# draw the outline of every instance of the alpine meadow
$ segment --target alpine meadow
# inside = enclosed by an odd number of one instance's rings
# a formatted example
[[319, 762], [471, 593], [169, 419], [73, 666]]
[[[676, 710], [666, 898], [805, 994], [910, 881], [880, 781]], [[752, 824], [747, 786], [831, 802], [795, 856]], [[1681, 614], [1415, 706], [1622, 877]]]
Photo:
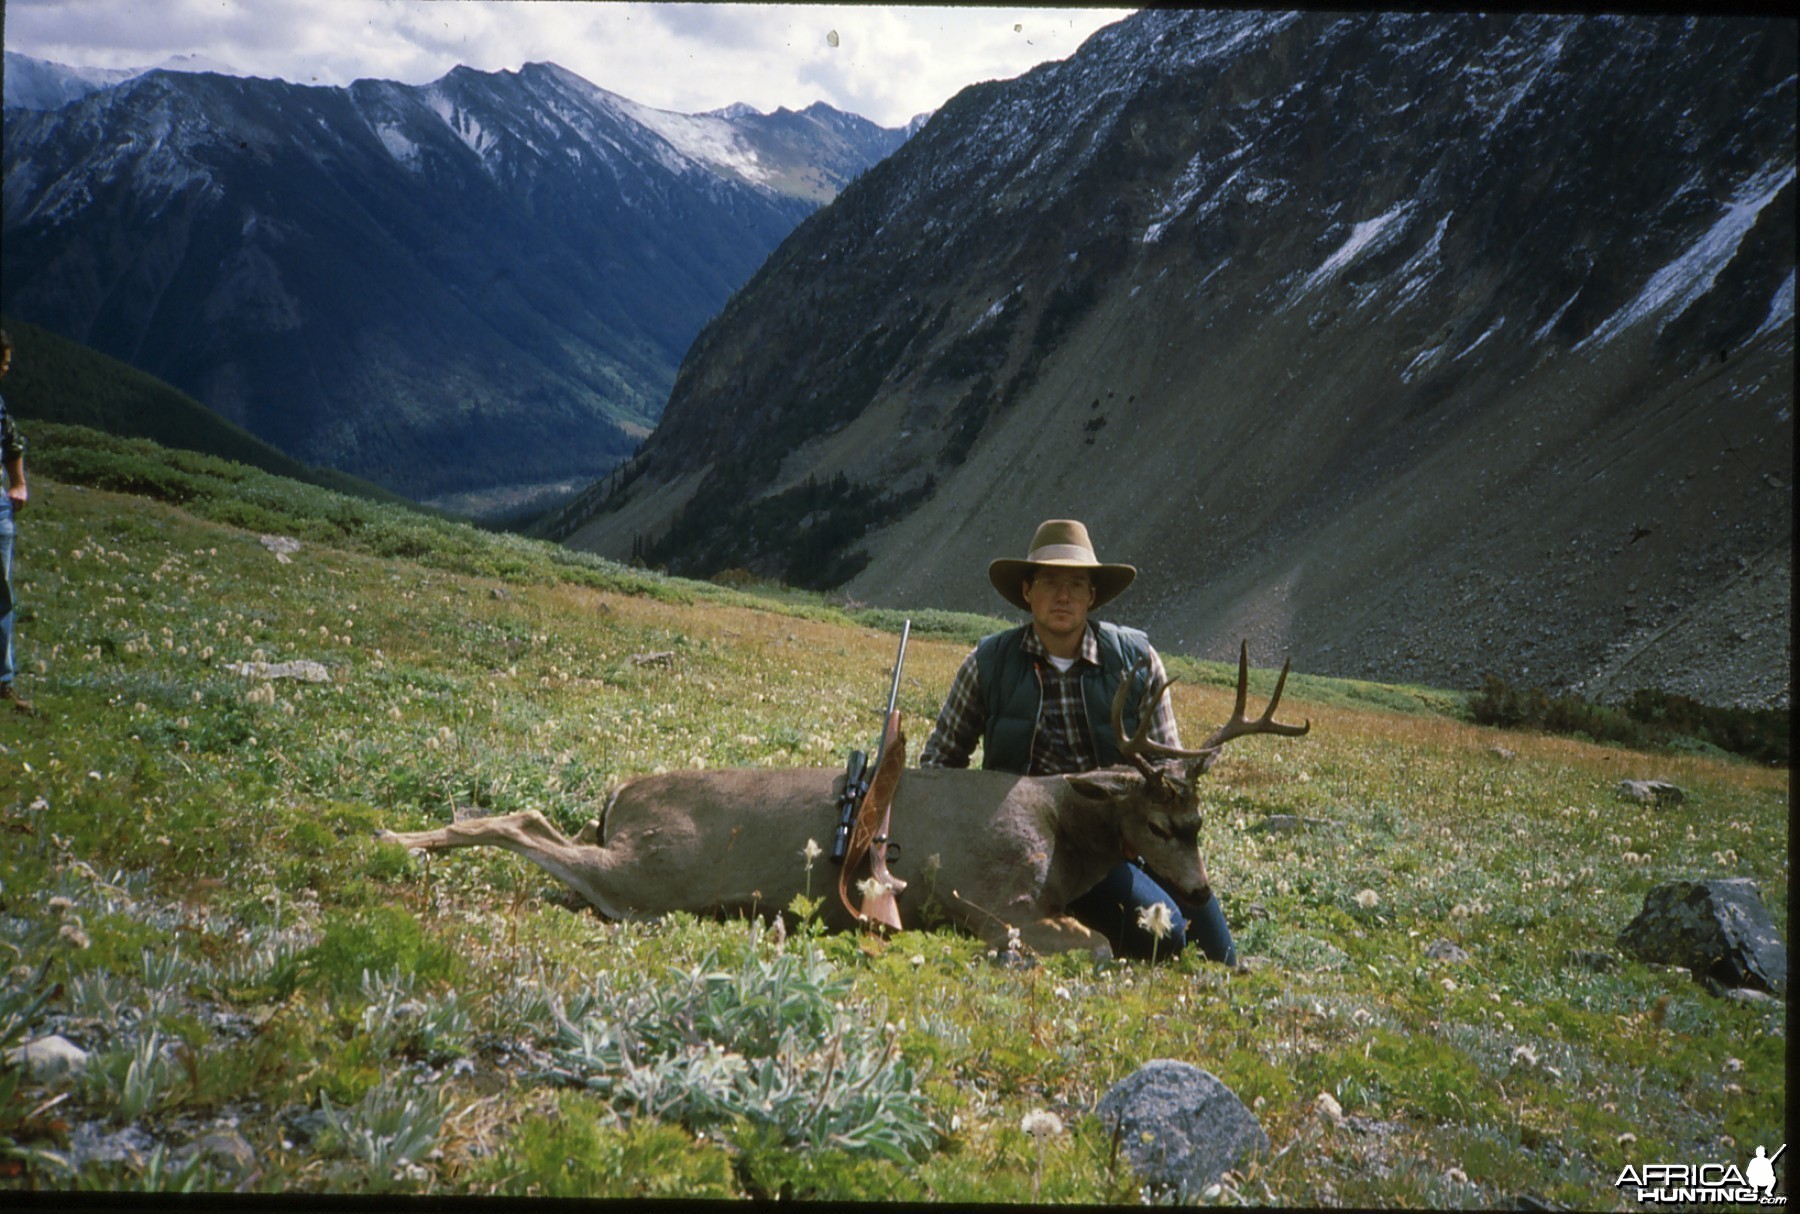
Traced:
[[[1232, 971], [1187, 953], [1173, 963], [993, 957], [976, 939], [925, 923], [892, 936], [819, 933], [803, 899], [778, 930], [758, 920], [606, 923], [518, 857], [474, 850], [426, 860], [374, 837], [467, 814], [536, 809], [572, 833], [624, 779], [677, 767], [834, 765], [875, 731], [899, 616], [776, 587], [685, 581], [335, 493], [213, 458], [48, 424], [34, 432], [33, 548], [16, 569], [22, 656], [41, 714], [5, 722], [0, 827], [8, 979], [0, 1008], [0, 1166], [8, 1189], [1122, 1202], [1177, 1196], [1218, 1203], [1621, 1207], [1620, 1169], [1653, 1160], [1741, 1159], [1785, 1132], [1786, 1002], [1713, 994], [1686, 971], [1620, 957], [1614, 939], [1655, 884], [1672, 877], [1750, 877], [1786, 934], [1788, 774], [1693, 743], [1646, 751], [1470, 724], [1467, 693], [1294, 675], [1283, 711], [1314, 722], [1307, 738], [1239, 742], [1208, 777], [1203, 845], [1245, 962]], [[1254, 1112], [1272, 1144], [1199, 1194], [1145, 1188], [1093, 1108], [1110, 1085], [1157, 1058], [1187, 1059], [1217, 1074]], [[899, 707], [921, 732], [969, 643], [998, 620], [917, 612]], [[1234, 668], [1171, 658], [1182, 733], [1200, 736], [1229, 713]], [[1673, 809], [1622, 799], [1620, 780], [1656, 777], [1687, 792]], [[21, 1065], [20, 1046], [56, 1036], [70, 1045], [58, 1062]], [[796, 852], [822, 900], [836, 873]]]
[[[1750, 15], [1224, 8], [1123, 9], [1066, 57], [967, 87], [900, 127], [833, 107], [661, 111], [546, 59], [338, 87], [216, 72], [208, 58], [141, 70], [65, 64], [8, 25], [0, 291], [5, 411], [29, 444], [8, 582], [19, 675], [0, 700], [0, 1204], [234, 1204], [281, 1193], [303, 1204], [531, 1198], [1620, 1210], [1786, 1203], [1796, 135], [1800, 22]], [[473, 3], [431, 9], [432, 38], [458, 28], [615, 8]], [[770, 12], [656, 5], [618, 9], [722, 37]], [[834, 60], [864, 64], [850, 19], [802, 9]]]

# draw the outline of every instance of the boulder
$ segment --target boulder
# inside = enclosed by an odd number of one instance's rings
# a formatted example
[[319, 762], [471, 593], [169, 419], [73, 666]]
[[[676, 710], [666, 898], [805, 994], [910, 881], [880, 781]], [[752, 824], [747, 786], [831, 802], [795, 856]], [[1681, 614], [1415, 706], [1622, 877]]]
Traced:
[[1661, 780], [1627, 780], [1621, 781], [1618, 791], [1621, 797], [1639, 803], [1657, 805], [1678, 805], [1685, 801], [1685, 792], [1675, 784]]
[[1618, 958], [1606, 952], [1595, 950], [1576, 949], [1568, 952], [1566, 956], [1567, 965], [1586, 969], [1598, 973], [1610, 972], [1616, 969], [1619, 963]]
[[1194, 1198], [1252, 1152], [1269, 1149], [1269, 1139], [1257, 1120], [1236, 1095], [1211, 1073], [1183, 1061], [1153, 1059], [1109, 1090], [1099, 1102], [1098, 1115], [1140, 1177], [1154, 1187], [1173, 1189], [1184, 1199]]
[[1744, 878], [1695, 881], [1675, 880], [1658, 886], [1647, 893], [1642, 911], [1620, 933], [1617, 941], [1619, 948], [1645, 961], [1684, 966], [1709, 985], [1727, 989], [1747, 987], [1784, 995], [1787, 981], [1786, 947], [1770, 918], [1754, 882]]
[[9, 1052], [6, 1060], [19, 1066], [33, 1079], [41, 1083], [53, 1083], [67, 1076], [79, 1076], [85, 1071], [89, 1056], [87, 1052], [59, 1035], [50, 1035], [29, 1042]]
[[322, 663], [309, 659], [301, 659], [288, 662], [274, 663], [255, 661], [227, 664], [226, 669], [245, 678], [268, 680], [289, 679], [310, 683], [328, 683], [332, 681], [329, 671]]
[[1440, 938], [1426, 947], [1424, 951], [1428, 959], [1452, 963], [1468, 962], [1472, 957], [1468, 952], [1449, 940]]
[[1249, 833], [1294, 833], [1333, 826], [1333, 822], [1329, 819], [1293, 814], [1271, 814], [1248, 827]]
[[215, 1129], [202, 1137], [194, 1144], [194, 1153], [215, 1165], [242, 1172], [250, 1169], [256, 1162], [255, 1150], [237, 1129], [226, 1126]]
[[299, 551], [302, 546], [300, 541], [291, 537], [272, 535], [263, 535], [259, 538], [263, 546], [274, 555], [278, 562], [285, 564], [291, 563], [291, 555]]

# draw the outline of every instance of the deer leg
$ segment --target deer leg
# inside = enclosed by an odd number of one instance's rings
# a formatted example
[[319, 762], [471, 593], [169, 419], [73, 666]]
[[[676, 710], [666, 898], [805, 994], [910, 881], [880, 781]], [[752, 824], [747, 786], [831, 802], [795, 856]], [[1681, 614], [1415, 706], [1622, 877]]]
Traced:
[[[1017, 926], [1020, 943], [1042, 955], [1085, 949], [1093, 953], [1096, 960], [1107, 960], [1112, 954], [1110, 944], [1103, 935], [1093, 931], [1069, 915], [1057, 915], [1027, 921]], [[1001, 924], [988, 934], [988, 943], [998, 949], [1004, 949], [1009, 941], [1007, 925]]]
[[608, 856], [604, 849], [579, 841], [591, 835], [586, 827], [573, 842], [538, 811], [529, 810], [509, 815], [468, 819], [434, 830], [415, 832], [380, 832], [377, 837], [410, 848], [432, 851], [475, 846], [494, 846], [519, 854], [576, 891], [608, 918], [617, 920], [633, 917], [620, 908], [604, 887]]
[[438, 850], [474, 846], [499, 846], [529, 857], [531, 849], [543, 847], [571, 847], [573, 843], [538, 811], [529, 810], [514, 814], [491, 817], [469, 818], [438, 829], [415, 832], [380, 831], [376, 837], [413, 849]]

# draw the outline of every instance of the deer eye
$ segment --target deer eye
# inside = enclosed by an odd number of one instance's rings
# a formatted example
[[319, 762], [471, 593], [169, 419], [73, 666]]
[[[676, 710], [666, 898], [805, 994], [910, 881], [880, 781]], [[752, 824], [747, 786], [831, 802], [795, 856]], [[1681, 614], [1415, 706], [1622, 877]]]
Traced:
[[1175, 837], [1175, 831], [1161, 823], [1153, 821], [1148, 823], [1149, 828], [1154, 835], [1166, 841], [1172, 841]]

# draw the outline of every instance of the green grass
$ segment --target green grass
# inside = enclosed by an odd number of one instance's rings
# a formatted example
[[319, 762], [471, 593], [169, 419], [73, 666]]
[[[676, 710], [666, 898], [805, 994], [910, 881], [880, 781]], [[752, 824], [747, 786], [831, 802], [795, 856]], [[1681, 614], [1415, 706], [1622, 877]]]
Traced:
[[[1248, 969], [1234, 974], [1189, 956], [1159, 967], [1055, 956], [1024, 972], [995, 965], [972, 938], [915, 930], [890, 939], [772, 935], [742, 923], [604, 924], [537, 869], [501, 851], [416, 858], [373, 835], [447, 821], [453, 805], [540, 810], [573, 831], [620, 782], [662, 767], [834, 765], [873, 737], [899, 615], [772, 587], [686, 582], [299, 486], [216, 460], [44, 427], [15, 568], [23, 683], [43, 715], [0, 720], [0, 1049], [54, 1031], [91, 1051], [85, 1075], [42, 1083], [0, 1066], [0, 1187], [43, 1190], [132, 1189], [1083, 1202], [1137, 1201], [1140, 1192], [1091, 1110], [1108, 1087], [1151, 1058], [1184, 1059], [1215, 1072], [1256, 1111], [1273, 1149], [1226, 1179], [1223, 1202], [1506, 1206], [1522, 1193], [1581, 1208], [1624, 1206], [1611, 1182], [1625, 1162], [1742, 1160], [1785, 1128], [1785, 1006], [1715, 998], [1681, 974], [1629, 961], [1606, 973], [1570, 963], [1572, 950], [1606, 950], [1656, 882], [1677, 876], [1749, 876], [1786, 933], [1788, 772], [1709, 755], [1642, 751], [1471, 725], [1462, 693], [1293, 676], [1283, 717], [1313, 719], [1311, 737], [1236, 742], [1206, 788], [1208, 862]], [[969, 642], [1001, 620], [918, 611], [900, 706], [916, 724], [931, 716]], [[1171, 657], [1183, 733], [1200, 737], [1230, 711], [1232, 667]], [[329, 684], [250, 681], [233, 664], [306, 658], [326, 666]], [[1666, 777], [1689, 793], [1683, 806], [1658, 810], [1617, 798], [1624, 777]], [[1302, 834], [1251, 830], [1272, 813], [1325, 821]], [[1067, 1128], [1040, 1145], [1020, 1125], [1040, 1108]], [[269, 530], [306, 543], [284, 566], [257, 539]], [[77, 1145], [108, 1138], [131, 1148], [76, 1164]], [[1458, 964], [1426, 958], [1439, 938], [1473, 954]], [[229, 1128], [249, 1157], [198, 1147]], [[1343, 1110], [1341, 1126], [1317, 1111], [1323, 1093]]]

